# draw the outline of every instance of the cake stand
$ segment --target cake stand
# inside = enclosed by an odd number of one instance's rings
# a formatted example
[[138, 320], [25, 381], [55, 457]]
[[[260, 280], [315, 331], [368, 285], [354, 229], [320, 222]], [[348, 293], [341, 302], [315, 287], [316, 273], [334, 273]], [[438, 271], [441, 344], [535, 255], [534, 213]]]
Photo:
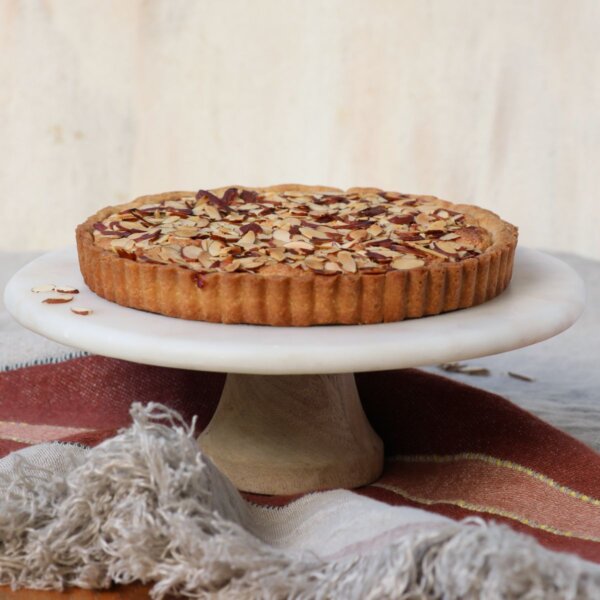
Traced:
[[[584, 285], [572, 269], [556, 258], [528, 249], [518, 249], [512, 283], [502, 295], [480, 306], [436, 316], [393, 323], [356, 326], [319, 326], [300, 328], [220, 324], [186, 321], [123, 307], [98, 297], [85, 286], [78, 267], [76, 250], [72, 248], [47, 253], [25, 266], [11, 280], [5, 290], [5, 304], [14, 317], [24, 326], [55, 341], [101, 355], [152, 365], [228, 373], [220, 402], [212, 421], [199, 437], [200, 446], [239, 489], [255, 493], [289, 494], [336, 487], [352, 488], [369, 483], [378, 477], [383, 467], [383, 445], [364, 415], [354, 380], [353, 372], [406, 368], [467, 359], [503, 352], [539, 342], [567, 329], [581, 314], [584, 304]], [[72, 302], [64, 304], [43, 304], [44, 294], [30, 292], [32, 287], [50, 283], [73, 286], [81, 290]], [[78, 316], [69, 309], [79, 306], [93, 309], [92, 315]]]

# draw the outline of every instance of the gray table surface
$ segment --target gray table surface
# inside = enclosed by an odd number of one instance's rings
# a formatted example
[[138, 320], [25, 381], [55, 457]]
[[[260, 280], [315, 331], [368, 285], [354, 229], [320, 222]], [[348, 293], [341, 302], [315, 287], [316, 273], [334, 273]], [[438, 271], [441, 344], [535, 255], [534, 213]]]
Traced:
[[[565, 332], [547, 341], [517, 350], [466, 362], [470, 366], [479, 366], [488, 368], [490, 376], [476, 376], [444, 372], [436, 364], [425, 369], [500, 394], [595, 448], [600, 449], [600, 262], [568, 254], [558, 254], [557, 256], [573, 267], [586, 283], [587, 303], [584, 314], [576, 324]], [[35, 358], [62, 358], [73, 351], [24, 329], [14, 321], [4, 308], [0, 296], [0, 368], [11, 368], [18, 364], [29, 363]], [[0, 252], [0, 289], [3, 289], [10, 276], [40, 253], [14, 253]], [[515, 372], [534, 379], [531, 383], [509, 377], [508, 372]]]

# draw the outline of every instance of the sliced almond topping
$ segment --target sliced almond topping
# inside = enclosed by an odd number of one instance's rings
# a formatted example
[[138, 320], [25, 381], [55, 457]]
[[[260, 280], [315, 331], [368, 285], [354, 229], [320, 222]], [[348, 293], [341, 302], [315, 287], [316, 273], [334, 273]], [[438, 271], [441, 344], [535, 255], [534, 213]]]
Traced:
[[250, 269], [255, 268], [261, 266], [266, 262], [266, 258], [262, 257], [248, 257], [246, 258], [238, 259], [239, 264], [240, 268]]
[[55, 285], [51, 284], [46, 284], [44, 285], [36, 286], [31, 289], [32, 292], [37, 293], [42, 293], [55, 291]]
[[308, 206], [310, 209], [310, 211], [318, 214], [322, 214], [330, 211], [329, 207], [325, 205], [321, 205], [313, 203], [309, 203]]
[[125, 249], [123, 250], [130, 251], [135, 248], [135, 242], [128, 238], [120, 238], [111, 240], [111, 247], [116, 250], [118, 248]]
[[197, 228], [186, 226], [182, 226], [184, 227], [179, 227], [175, 229], [174, 234], [179, 237], [183, 237], [190, 238], [196, 236], [199, 232]]
[[350, 252], [345, 251], [337, 252], [337, 258], [341, 265], [344, 270], [352, 273], [356, 272], [357, 268], [356, 264]]
[[93, 313], [93, 310], [88, 308], [80, 307], [71, 307], [70, 311], [75, 314], [85, 316], [89, 315]]
[[313, 255], [310, 255], [305, 258], [304, 263], [306, 266], [312, 269], [319, 270], [323, 268], [324, 259], [318, 257]]
[[421, 226], [425, 226], [429, 224], [430, 220], [428, 215], [424, 213], [420, 213], [416, 215], [414, 220], [417, 224]]
[[240, 260], [238, 259], [234, 259], [233, 261], [224, 267], [223, 267], [226, 272], [233, 272], [239, 269], [241, 265], [240, 264]]
[[284, 242], [289, 242], [290, 240], [290, 234], [289, 232], [282, 229], [276, 229], [273, 233], [272, 237], [276, 240]]
[[[473, 255], [475, 250], [467, 252], [460, 234], [457, 218], [465, 216], [443, 208], [443, 203], [432, 197], [406, 195], [372, 189], [358, 191], [309, 193], [305, 191], [289, 192], [250, 191], [234, 187], [217, 192], [203, 191], [197, 195], [151, 204], [124, 211], [94, 226], [96, 238], [104, 236], [103, 244], [125, 258], [140, 260], [144, 257], [157, 262], [172, 262], [190, 269], [203, 272], [249, 270], [283, 261], [292, 268], [313, 269], [321, 273], [386, 272], [389, 268], [406, 269], [421, 267], [431, 260], [452, 261]], [[57, 286], [37, 286], [33, 291], [56, 292]], [[64, 285], [59, 291], [75, 293], [74, 289]]]
[[51, 296], [47, 298], [42, 301], [43, 303], [52, 304], [56, 304], [67, 303], [73, 300], [74, 297], [71, 295], [66, 295], [64, 296]]
[[205, 211], [209, 218], [214, 221], [219, 221], [221, 220], [221, 216], [218, 210], [213, 206], [209, 204], [208, 203], [205, 207]]
[[341, 270], [340, 266], [336, 263], [332, 261], [327, 261], [324, 266], [324, 270], [332, 272], [341, 271]]
[[203, 253], [202, 249], [198, 246], [184, 246], [182, 250], [182, 254], [184, 258], [192, 260], [196, 260]]
[[447, 259], [446, 255], [434, 250], [427, 247], [424, 243], [430, 243], [430, 240], [422, 240], [424, 241], [419, 243], [405, 242], [405, 246], [414, 248], [431, 255], [445, 260]]
[[369, 250], [371, 250], [388, 258], [396, 258], [402, 255], [401, 253], [390, 249], [385, 247], [375, 246], [368, 246]]
[[78, 294], [79, 290], [78, 289], [71, 286], [56, 286], [55, 291], [59, 293], [68, 294]]
[[199, 256], [197, 260], [198, 260], [203, 267], [204, 268], [210, 268], [210, 267], [215, 261], [215, 257], [211, 256], [209, 252], [203, 251]]
[[292, 249], [307, 250], [309, 251], [314, 250], [314, 246], [311, 244], [306, 242], [300, 241], [292, 241], [285, 244], [284, 245], [286, 249]]
[[427, 230], [443, 230], [446, 226], [446, 225], [445, 221], [441, 220], [437, 220], [432, 222], [427, 225]]
[[319, 227], [318, 229], [307, 227], [300, 227], [299, 230], [301, 234], [310, 239], [329, 239], [325, 231], [322, 231]]
[[405, 258], [397, 258], [391, 262], [392, 268], [399, 270], [407, 270], [424, 266], [425, 262], [421, 259]]
[[456, 243], [455, 243], [451, 241], [438, 241], [437, 240], [436, 245], [438, 249], [448, 253], [452, 254], [456, 253], [458, 249]]
[[279, 262], [283, 260], [285, 256], [285, 249], [282, 247], [274, 247], [267, 250], [271, 258], [272, 258]]
[[237, 241], [237, 245], [248, 248], [254, 245], [256, 239], [256, 235], [253, 230], [249, 230]]
[[368, 235], [369, 235], [367, 231], [363, 229], [352, 230], [348, 235], [348, 237], [354, 240], [360, 241], [368, 237]]
[[223, 249], [225, 245], [221, 242], [217, 240], [214, 240], [208, 247], [208, 251], [210, 255], [214, 257], [218, 257]]
[[124, 229], [134, 232], [142, 232], [146, 231], [146, 226], [139, 222], [122, 221], [118, 224]]
[[320, 225], [316, 228], [320, 231], [326, 233], [335, 234], [340, 233], [341, 230], [330, 227], [324, 225]]
[[172, 261], [176, 262], [181, 260], [182, 256], [181, 251], [171, 246], [165, 246], [160, 249], [160, 256], [162, 260], [168, 261]]
[[384, 230], [383, 228], [376, 224], [374, 224], [367, 228], [367, 231], [371, 236], [375, 237], [379, 236]]

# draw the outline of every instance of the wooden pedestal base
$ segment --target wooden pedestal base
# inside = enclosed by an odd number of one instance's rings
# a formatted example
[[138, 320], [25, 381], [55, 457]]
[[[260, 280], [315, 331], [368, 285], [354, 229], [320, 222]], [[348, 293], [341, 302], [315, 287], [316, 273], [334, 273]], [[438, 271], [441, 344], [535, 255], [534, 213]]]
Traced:
[[353, 488], [373, 482], [381, 473], [383, 465], [383, 444], [368, 422], [362, 408], [356, 387], [353, 374], [321, 375], [270, 376], [229, 374], [215, 415], [199, 439], [200, 447], [240, 490], [265, 494], [290, 494], [332, 488]]

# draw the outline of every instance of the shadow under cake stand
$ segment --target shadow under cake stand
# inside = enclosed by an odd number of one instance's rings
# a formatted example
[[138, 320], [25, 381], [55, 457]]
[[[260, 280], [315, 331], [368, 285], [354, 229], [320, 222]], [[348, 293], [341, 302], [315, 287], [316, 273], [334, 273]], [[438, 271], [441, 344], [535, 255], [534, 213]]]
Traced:
[[[517, 251], [513, 280], [502, 295], [480, 306], [435, 316], [384, 324], [353, 326], [318, 326], [299, 328], [219, 324], [182, 320], [123, 307], [98, 297], [83, 283], [74, 247], [45, 254], [23, 267], [10, 281], [5, 292], [5, 304], [16, 320], [24, 326], [55, 341], [101, 355], [152, 365], [228, 373], [221, 399], [212, 421], [199, 437], [200, 447], [240, 490], [268, 494], [289, 494], [336, 487], [352, 488], [372, 482], [380, 475], [383, 465], [383, 445], [365, 417], [352, 373], [412, 367], [468, 359], [520, 348], [554, 336], [569, 327], [581, 314], [584, 304], [584, 286], [575, 272], [560, 260], [536, 251], [522, 248]], [[73, 286], [81, 291], [70, 304], [42, 304], [44, 294], [32, 293], [30, 288], [48, 283]], [[92, 315], [78, 316], [69, 309], [79, 306], [93, 309]]]

